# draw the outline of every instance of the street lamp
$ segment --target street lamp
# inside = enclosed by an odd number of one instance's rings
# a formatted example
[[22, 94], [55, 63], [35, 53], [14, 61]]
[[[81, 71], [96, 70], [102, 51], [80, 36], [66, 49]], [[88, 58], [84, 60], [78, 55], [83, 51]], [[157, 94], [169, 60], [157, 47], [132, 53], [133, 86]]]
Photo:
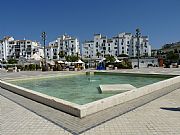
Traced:
[[46, 57], [45, 48], [46, 36], [46, 32], [42, 32], [42, 39], [44, 47], [43, 49], [44, 51], [44, 70], [46, 70]]
[[140, 38], [141, 32], [140, 34], [140, 29], [137, 28], [136, 31], [136, 36], [137, 40], [136, 44], [137, 50], [138, 64], [138, 70], [139, 68], [139, 62], [140, 52], [139, 47], [140, 49]]

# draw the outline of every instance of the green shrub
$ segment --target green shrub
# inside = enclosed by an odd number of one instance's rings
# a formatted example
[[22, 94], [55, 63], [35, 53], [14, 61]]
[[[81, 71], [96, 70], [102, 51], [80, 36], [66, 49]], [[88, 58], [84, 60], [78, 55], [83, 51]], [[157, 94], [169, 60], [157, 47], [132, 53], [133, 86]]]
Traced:
[[9, 59], [8, 62], [8, 64], [17, 64], [17, 60], [15, 59]]
[[25, 65], [24, 70], [27, 71], [29, 70], [29, 66], [27, 65]]
[[41, 69], [40, 65], [36, 64], [36, 70]]
[[29, 66], [29, 70], [32, 71], [34, 71], [36, 69], [36, 65], [34, 64], [30, 64]]
[[48, 71], [48, 66], [42, 66], [42, 71]]

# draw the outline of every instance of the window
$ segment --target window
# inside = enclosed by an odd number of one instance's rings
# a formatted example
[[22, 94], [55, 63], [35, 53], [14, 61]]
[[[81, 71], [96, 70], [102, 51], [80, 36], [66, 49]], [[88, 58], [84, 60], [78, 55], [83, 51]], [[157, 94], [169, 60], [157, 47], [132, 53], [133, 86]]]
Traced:
[[14, 42], [12, 41], [10, 42], [8, 43], [10, 44], [14, 44]]
[[124, 47], [121, 48], [124, 49]]
[[100, 44], [103, 46], [105, 46], [105, 43]]
[[131, 42], [127, 41], [127, 45], [128, 44]]
[[74, 41], [71, 41], [71, 43], [74, 43]]
[[124, 51], [121, 52], [124, 53]]
[[121, 42], [121, 45], [123, 45], [123, 42]]

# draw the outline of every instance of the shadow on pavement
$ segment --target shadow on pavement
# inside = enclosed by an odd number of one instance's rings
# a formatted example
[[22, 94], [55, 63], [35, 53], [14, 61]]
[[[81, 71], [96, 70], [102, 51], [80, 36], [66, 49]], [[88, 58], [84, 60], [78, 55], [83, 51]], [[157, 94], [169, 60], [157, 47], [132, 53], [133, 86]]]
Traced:
[[180, 107], [174, 108], [165, 107], [161, 107], [160, 109], [172, 111], [180, 111]]

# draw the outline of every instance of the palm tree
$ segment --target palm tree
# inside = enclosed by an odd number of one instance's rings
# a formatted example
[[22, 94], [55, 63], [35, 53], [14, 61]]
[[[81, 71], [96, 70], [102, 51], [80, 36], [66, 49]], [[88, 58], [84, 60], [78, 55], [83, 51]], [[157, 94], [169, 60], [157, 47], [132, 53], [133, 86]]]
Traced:
[[78, 57], [75, 55], [69, 55], [65, 57], [66, 59], [66, 61], [73, 62], [78, 61], [79, 57]]
[[64, 51], [60, 51], [58, 55], [59, 55], [60, 59], [61, 58], [65, 57], [65, 55]]
[[108, 55], [105, 56], [107, 62], [114, 63], [115, 61], [115, 60], [114, 56]]

